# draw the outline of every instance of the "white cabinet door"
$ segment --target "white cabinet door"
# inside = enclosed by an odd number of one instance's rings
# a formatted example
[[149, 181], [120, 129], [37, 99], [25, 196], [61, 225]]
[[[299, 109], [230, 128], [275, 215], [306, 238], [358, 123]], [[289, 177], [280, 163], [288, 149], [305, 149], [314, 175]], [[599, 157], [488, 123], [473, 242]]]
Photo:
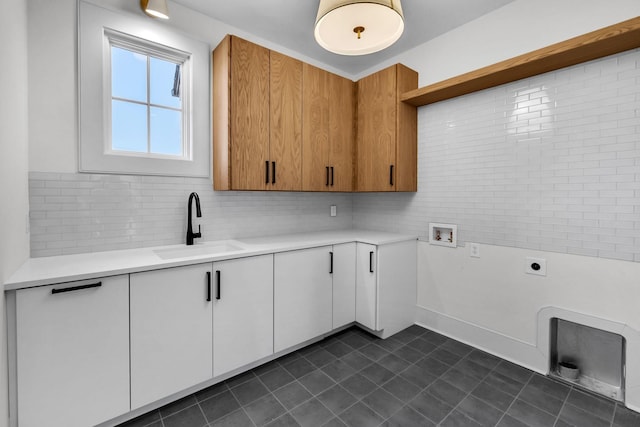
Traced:
[[378, 283], [377, 276], [377, 247], [373, 245], [361, 243], [357, 243], [357, 259], [356, 263], [357, 267], [356, 282], [356, 321], [367, 328], [374, 330], [379, 330], [377, 322], [378, 302], [377, 298], [378, 296], [377, 287]]
[[83, 427], [95, 425], [129, 411], [129, 388], [128, 275], [20, 290], [16, 292], [18, 406], [19, 427]]
[[415, 313], [417, 301], [417, 242], [413, 240], [378, 246], [378, 329], [385, 330], [380, 337], [385, 338], [398, 332], [415, 323]]
[[330, 258], [331, 246], [321, 247], [274, 254], [274, 351], [277, 352], [319, 336], [331, 330], [332, 326], [332, 280], [330, 272]]
[[214, 345], [213, 372], [215, 377], [273, 354], [273, 254], [213, 263], [214, 275], [214, 288], [213, 329]]
[[208, 300], [210, 288], [211, 263], [131, 274], [130, 279], [131, 387], [131, 405], [134, 409], [204, 381], [212, 378], [212, 302]]
[[333, 267], [332, 271], [333, 281], [333, 329], [337, 328], [355, 321], [356, 293], [356, 243], [347, 243], [333, 246]]

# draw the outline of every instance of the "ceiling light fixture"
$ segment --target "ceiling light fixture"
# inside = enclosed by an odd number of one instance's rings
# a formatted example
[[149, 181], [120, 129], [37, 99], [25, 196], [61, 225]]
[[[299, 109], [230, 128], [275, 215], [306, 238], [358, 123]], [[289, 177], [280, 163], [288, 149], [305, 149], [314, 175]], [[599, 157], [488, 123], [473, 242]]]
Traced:
[[165, 19], [169, 19], [168, 9], [167, 5], [166, 0], [140, 0], [140, 4], [143, 11], [148, 15], [155, 18]]
[[316, 20], [314, 33], [316, 41], [324, 48], [331, 52], [343, 55], [363, 55], [379, 51], [388, 47], [398, 40], [404, 31], [404, 18], [401, 6], [400, 0], [320, 0], [319, 8]]

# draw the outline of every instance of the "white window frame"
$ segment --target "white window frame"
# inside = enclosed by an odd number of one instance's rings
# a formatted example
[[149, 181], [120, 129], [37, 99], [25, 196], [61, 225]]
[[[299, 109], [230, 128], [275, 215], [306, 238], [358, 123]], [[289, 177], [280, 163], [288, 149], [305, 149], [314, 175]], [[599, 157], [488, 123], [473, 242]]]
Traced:
[[[105, 153], [114, 155], [191, 160], [192, 156], [192, 144], [189, 125], [190, 109], [191, 82], [188, 76], [190, 76], [191, 54], [185, 52], [115, 31], [105, 28], [105, 51], [110, 52], [105, 59], [104, 73], [105, 79], [104, 85], [105, 91], [103, 95], [105, 116], [104, 137]], [[144, 152], [138, 152], [113, 149], [112, 130], [112, 102], [113, 98], [112, 85], [112, 66], [111, 61], [112, 57], [111, 50], [112, 46], [148, 56], [180, 64], [180, 73], [188, 78], [181, 79], [181, 99], [182, 107], [178, 110], [181, 112], [182, 124], [181, 141], [182, 153], [177, 155], [154, 153], [150, 151]], [[147, 101], [140, 105], [153, 106], [149, 99], [149, 81], [147, 81]], [[148, 130], [147, 145], [151, 137], [149, 133], [150, 120], [147, 124]], [[150, 77], [147, 69], [147, 80]]]
[[[210, 48], [208, 44], [191, 38], [178, 31], [144, 16], [115, 12], [81, 0], [79, 4], [78, 59], [78, 74], [79, 78], [78, 105], [79, 147], [79, 172], [176, 176], [210, 177], [211, 162], [210, 131]], [[151, 49], [151, 56], [158, 56], [158, 52], [163, 52], [172, 58], [185, 56], [187, 65], [181, 72], [183, 103], [183, 156], [129, 152], [111, 149], [111, 38], [119, 43], [129, 42], [141, 49]]]

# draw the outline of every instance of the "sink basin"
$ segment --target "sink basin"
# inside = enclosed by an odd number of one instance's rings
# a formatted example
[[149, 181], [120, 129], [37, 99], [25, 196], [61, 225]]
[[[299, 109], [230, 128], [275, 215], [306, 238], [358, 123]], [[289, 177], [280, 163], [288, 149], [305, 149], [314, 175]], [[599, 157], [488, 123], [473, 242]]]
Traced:
[[202, 243], [189, 246], [185, 245], [163, 249], [152, 250], [156, 255], [162, 259], [169, 259], [219, 254], [229, 252], [236, 252], [246, 250], [244, 248], [235, 242], [229, 241], [218, 241], [216, 242]]

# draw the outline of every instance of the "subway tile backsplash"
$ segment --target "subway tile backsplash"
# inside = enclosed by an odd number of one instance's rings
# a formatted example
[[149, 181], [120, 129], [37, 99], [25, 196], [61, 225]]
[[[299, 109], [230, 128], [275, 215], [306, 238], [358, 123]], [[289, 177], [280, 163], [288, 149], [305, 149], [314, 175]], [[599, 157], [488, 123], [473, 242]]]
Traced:
[[[213, 240], [314, 231], [347, 229], [352, 227], [352, 198], [350, 194], [334, 193], [214, 192], [209, 179], [193, 178], [30, 172], [31, 257], [36, 257], [183, 243], [185, 239], [188, 195], [193, 191], [199, 193], [203, 218], [194, 218], [195, 230], [200, 223], [204, 240]], [[338, 205], [338, 216], [330, 217], [330, 205]]]
[[473, 242], [634, 261], [640, 261], [640, 50], [636, 49], [616, 55], [419, 108], [419, 150], [418, 194], [359, 194], [354, 197], [354, 219], [360, 227], [427, 235], [428, 222], [458, 223], [458, 243]]
[[[181, 243], [185, 235], [187, 198], [191, 191], [199, 192], [204, 217], [199, 220], [205, 240], [210, 240], [313, 231], [359, 228], [409, 233], [426, 237], [429, 222], [458, 224], [458, 245], [474, 242], [640, 262], [640, 49], [620, 54], [419, 108], [418, 192], [350, 194], [262, 192], [213, 192], [209, 179], [36, 172], [30, 173], [31, 253], [33, 257]], [[329, 217], [329, 205], [338, 205], [338, 217]]]

